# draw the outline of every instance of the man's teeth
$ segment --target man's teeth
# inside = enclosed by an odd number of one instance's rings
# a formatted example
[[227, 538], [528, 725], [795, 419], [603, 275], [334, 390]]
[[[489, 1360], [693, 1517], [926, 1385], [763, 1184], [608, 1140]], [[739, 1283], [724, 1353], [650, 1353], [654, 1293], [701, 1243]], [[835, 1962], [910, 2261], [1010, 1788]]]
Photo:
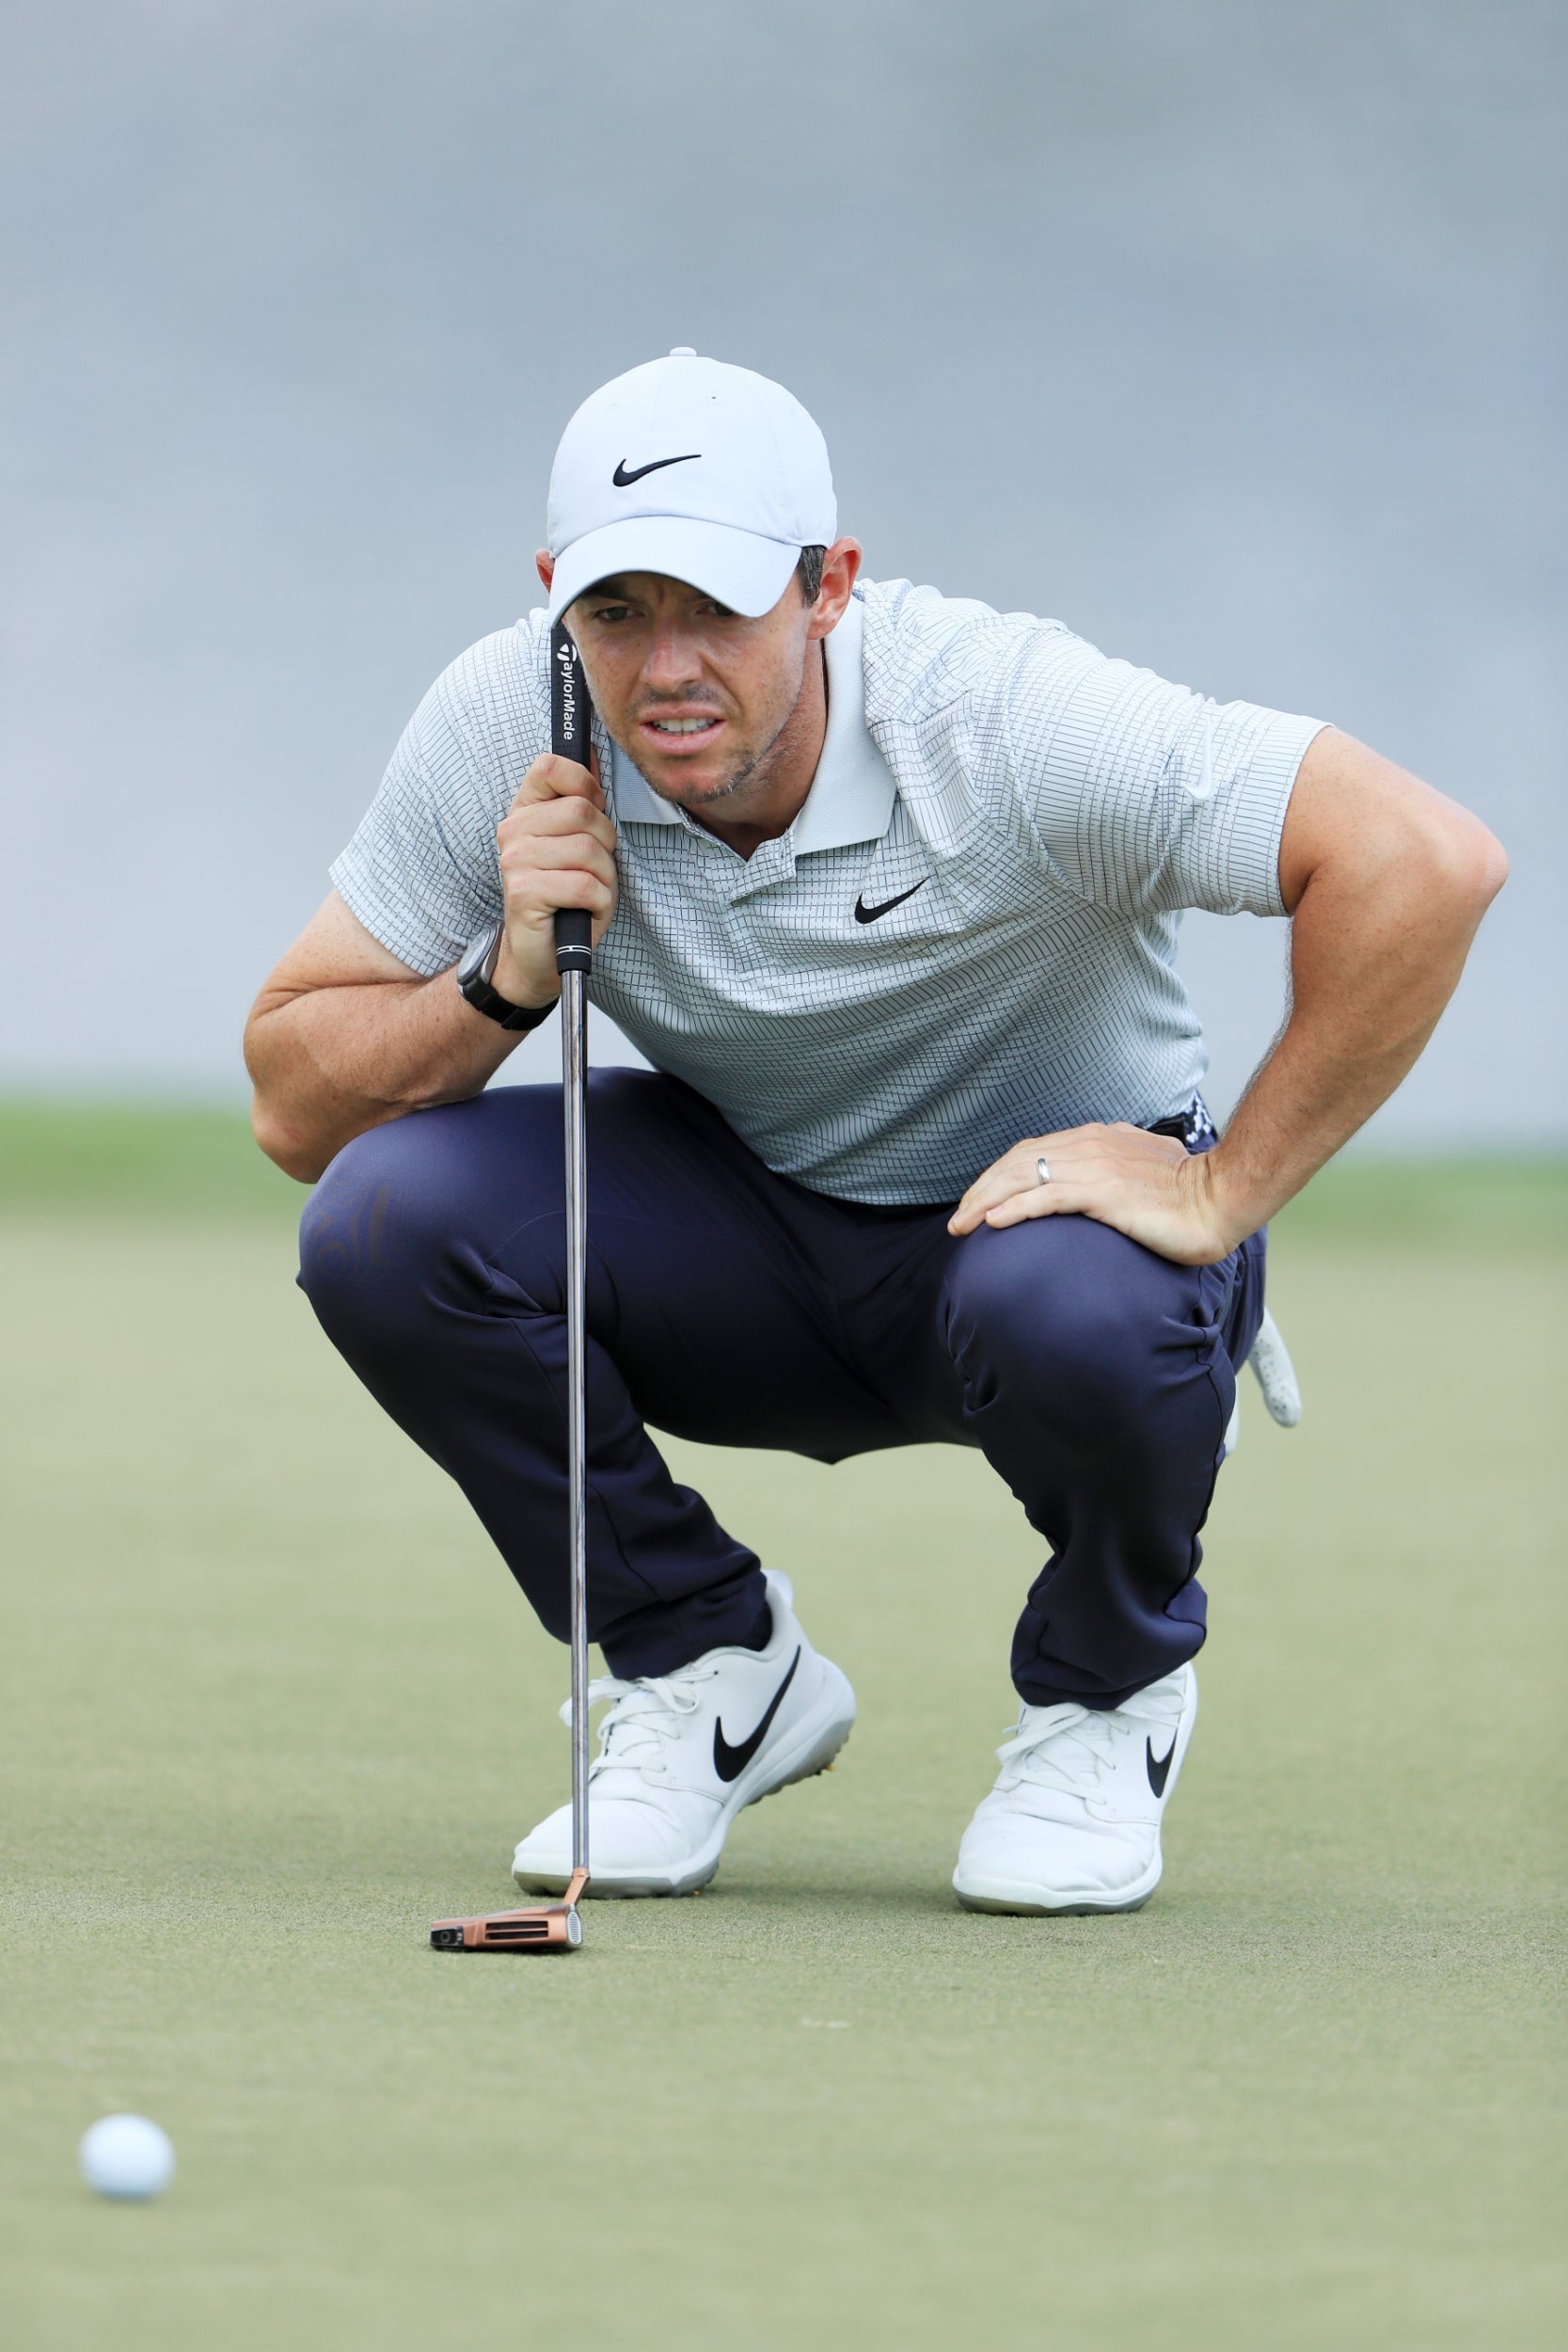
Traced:
[[652, 720], [651, 724], [658, 731], [675, 735], [685, 735], [703, 730], [714, 722], [702, 718], [675, 720]]

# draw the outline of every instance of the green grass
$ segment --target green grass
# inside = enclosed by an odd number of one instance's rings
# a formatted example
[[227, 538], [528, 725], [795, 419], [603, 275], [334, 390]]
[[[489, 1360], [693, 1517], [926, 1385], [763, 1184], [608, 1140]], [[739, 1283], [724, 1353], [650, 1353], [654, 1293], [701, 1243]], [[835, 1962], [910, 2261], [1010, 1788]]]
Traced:
[[[548, 2332], [657, 2352], [857, 2346], [1433, 2352], [1561, 2341], [1560, 1723], [1564, 1175], [1549, 1165], [1333, 1170], [1278, 1226], [1273, 1298], [1302, 1369], [1308, 1417], [1282, 1436], [1251, 1399], [1208, 1538], [1212, 1628], [1196, 1742], [1167, 1827], [1165, 1884], [1136, 1917], [1047, 1923], [966, 1917], [946, 1893], [953, 1851], [1006, 1719], [1006, 1636], [1037, 1548], [976, 1458], [934, 1448], [826, 1470], [784, 1457], [671, 1452], [796, 1584], [813, 1637], [851, 1673], [863, 1719], [837, 1772], [746, 1816], [701, 1902], [593, 1907], [585, 1950], [564, 1963], [443, 1960], [423, 1947], [431, 1915], [507, 1898], [511, 1841], [565, 1787], [561, 1667], [452, 1491], [355, 1389], [291, 1285], [293, 1191], [247, 1156], [233, 1120], [32, 1111], [0, 1115], [0, 1270], [7, 1312], [0, 1742], [7, 1797], [0, 2174], [0, 2340], [24, 2351], [471, 2346]], [[74, 2141], [94, 2115], [127, 2105], [174, 2134], [181, 2175], [156, 2208], [109, 2208], [75, 2182]]]
[[39, 1210], [82, 1211], [125, 1217], [255, 1219], [296, 1224], [305, 1192], [265, 1160], [255, 1145], [245, 1114], [199, 1105], [91, 1105], [0, 1099], [0, 1215]]

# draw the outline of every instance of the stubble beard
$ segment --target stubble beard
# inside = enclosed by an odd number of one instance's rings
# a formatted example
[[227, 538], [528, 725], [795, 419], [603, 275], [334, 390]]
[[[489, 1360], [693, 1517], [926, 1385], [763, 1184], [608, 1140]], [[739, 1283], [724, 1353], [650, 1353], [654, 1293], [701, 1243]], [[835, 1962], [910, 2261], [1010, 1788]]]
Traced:
[[742, 753], [735, 768], [722, 780], [704, 789], [699, 796], [680, 798], [638, 770], [657, 798], [698, 815], [720, 808], [759, 778], [766, 780], [767, 770], [800, 707], [805, 680], [805, 661], [804, 658], [795, 694], [781, 720], [764, 744], [752, 751]]

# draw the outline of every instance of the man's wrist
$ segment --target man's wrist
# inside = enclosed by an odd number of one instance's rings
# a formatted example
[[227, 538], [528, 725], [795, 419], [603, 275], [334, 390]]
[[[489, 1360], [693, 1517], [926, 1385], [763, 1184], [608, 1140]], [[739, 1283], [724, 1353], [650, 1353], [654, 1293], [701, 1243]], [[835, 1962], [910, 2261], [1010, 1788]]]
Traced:
[[1222, 1141], [1208, 1152], [1191, 1155], [1187, 1164], [1200, 1213], [1214, 1233], [1219, 1256], [1227, 1256], [1265, 1221], [1267, 1210], [1254, 1214], [1249, 1186], [1238, 1180], [1237, 1172], [1226, 1156], [1226, 1144]]
[[548, 995], [544, 1002], [528, 1003], [527, 982], [520, 984], [507, 967], [505, 929], [500, 922], [472, 942], [454, 973], [458, 992], [470, 1008], [504, 1029], [520, 1035], [541, 1025], [552, 1010], [557, 998]]
[[489, 977], [498, 993], [529, 1011], [537, 1010], [542, 1020], [560, 999], [559, 977], [552, 991], [547, 985], [542, 990], [537, 976], [531, 976], [518, 969], [510, 953], [510, 943], [503, 932]]

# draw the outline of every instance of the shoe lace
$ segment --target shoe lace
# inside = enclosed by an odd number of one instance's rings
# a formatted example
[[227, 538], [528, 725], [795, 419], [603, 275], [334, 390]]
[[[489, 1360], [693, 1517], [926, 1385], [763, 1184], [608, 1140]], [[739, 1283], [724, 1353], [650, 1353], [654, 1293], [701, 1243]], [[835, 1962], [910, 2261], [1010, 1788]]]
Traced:
[[[659, 1742], [680, 1739], [685, 1721], [698, 1711], [701, 1702], [692, 1686], [696, 1680], [710, 1678], [713, 1669], [696, 1669], [664, 1677], [647, 1677], [626, 1679], [613, 1677], [596, 1677], [588, 1684], [587, 1702], [590, 1708], [606, 1698], [614, 1702], [598, 1726], [599, 1753], [590, 1765], [590, 1778], [619, 1766], [640, 1771], [656, 1760]], [[573, 1702], [569, 1697], [559, 1709], [560, 1720], [570, 1728], [573, 1721]]]
[[1075, 1793], [1094, 1785], [1112, 1757], [1117, 1728], [1107, 1712], [1087, 1709], [1073, 1703], [1065, 1703], [1030, 1711], [1033, 1719], [1021, 1722], [996, 1754], [1015, 1782], [1022, 1780]]

